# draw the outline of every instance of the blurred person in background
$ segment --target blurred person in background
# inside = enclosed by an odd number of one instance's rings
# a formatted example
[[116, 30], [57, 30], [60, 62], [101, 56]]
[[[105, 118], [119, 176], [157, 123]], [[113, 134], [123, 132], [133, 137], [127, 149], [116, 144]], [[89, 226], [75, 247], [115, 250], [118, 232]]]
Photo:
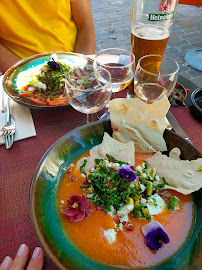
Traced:
[[85, 54], [94, 54], [95, 50], [95, 38], [94, 25], [91, 11], [90, 0], [47, 0], [43, 1], [37, 0], [0, 0], [0, 7], [0, 71], [4, 72], [11, 66], [22, 58], [45, 52], [58, 51], [73, 52]]

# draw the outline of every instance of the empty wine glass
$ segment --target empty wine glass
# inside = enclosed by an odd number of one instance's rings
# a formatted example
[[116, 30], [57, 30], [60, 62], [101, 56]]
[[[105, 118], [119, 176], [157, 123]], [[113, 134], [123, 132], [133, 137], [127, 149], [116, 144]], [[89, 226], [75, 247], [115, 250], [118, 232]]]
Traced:
[[122, 90], [126, 88], [129, 85], [133, 78], [134, 73], [134, 69], [135, 57], [133, 53], [123, 49], [117, 48], [111, 48], [107, 49], [104, 49], [98, 52], [95, 56], [95, 60], [94, 62], [96, 66], [101, 66], [108, 70], [110, 72], [111, 76], [112, 88], [112, 92], [115, 93]]
[[179, 66], [177, 62], [173, 59], [167, 56], [157, 55], [146, 55], [139, 59], [136, 69], [134, 77], [134, 92], [136, 96], [142, 100], [147, 103], [152, 103], [161, 99], [165, 95], [169, 96], [172, 92], [174, 88], [177, 81]]
[[90, 115], [99, 111], [103, 109], [106, 105], [110, 99], [112, 91], [111, 84], [111, 76], [109, 72], [102, 67], [98, 67], [93, 65], [86, 65], [73, 68], [69, 71], [65, 81], [65, 92], [68, 100], [72, 107], [78, 111], [87, 114], [87, 123], [91, 122], [90, 121]]

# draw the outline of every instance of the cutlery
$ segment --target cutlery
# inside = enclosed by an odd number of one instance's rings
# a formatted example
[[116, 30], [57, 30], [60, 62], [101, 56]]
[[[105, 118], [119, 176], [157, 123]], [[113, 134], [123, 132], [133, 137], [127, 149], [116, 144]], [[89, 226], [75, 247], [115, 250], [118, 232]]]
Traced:
[[190, 143], [192, 144], [192, 143], [188, 136], [181, 127], [177, 120], [176, 119], [170, 111], [168, 111], [167, 116], [167, 118], [171, 126], [171, 127], [166, 128], [170, 130], [171, 129], [172, 129], [180, 136], [186, 140]]
[[[14, 141], [15, 133], [15, 129], [13, 129], [10, 134], [11, 135], [5, 135], [6, 142], [5, 143], [6, 145], [6, 149], [9, 149], [12, 145]], [[12, 125], [15, 127], [15, 120], [13, 116], [11, 114], [10, 117], [11, 121], [10, 119]]]
[[1, 109], [3, 124], [3, 126], [0, 131], [0, 136], [5, 135], [9, 132], [8, 131], [6, 127], [5, 126], [7, 123], [7, 113], [5, 109], [4, 108], [4, 100], [3, 91], [2, 89], [0, 94], [1, 96]]
[[[6, 117], [3, 118], [3, 123], [5, 124], [4, 127], [7, 127], [9, 130], [7, 134], [5, 136], [5, 141], [6, 149], [9, 149], [12, 145], [14, 141], [15, 127], [15, 121], [14, 117], [10, 114], [10, 99], [7, 95], [7, 110], [6, 114], [7, 113]], [[6, 121], [6, 125], [5, 123], [4, 121]]]

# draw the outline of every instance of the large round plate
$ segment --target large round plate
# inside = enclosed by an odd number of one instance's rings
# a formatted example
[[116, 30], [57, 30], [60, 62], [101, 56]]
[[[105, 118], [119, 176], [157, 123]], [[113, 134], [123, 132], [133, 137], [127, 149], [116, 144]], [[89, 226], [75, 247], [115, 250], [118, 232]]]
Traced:
[[[106, 120], [82, 126], [72, 131], [64, 136], [55, 143], [51, 147], [45, 154], [41, 160], [36, 170], [32, 183], [30, 193], [30, 208], [31, 218], [35, 233], [40, 243], [46, 254], [56, 265], [59, 269], [88, 270], [94, 269], [99, 270], [106, 270], [113, 269], [95, 262], [81, 253], [73, 243], [65, 232], [59, 218], [59, 214], [56, 200], [59, 183], [66, 168], [71, 164], [74, 159], [84, 152], [90, 149], [96, 145], [102, 142], [104, 132], [108, 132], [111, 136], [112, 132], [110, 121]], [[186, 242], [177, 254], [152, 269], [159, 270], [184, 270], [194, 256], [196, 250], [200, 244], [200, 238], [199, 236], [202, 231], [201, 216], [202, 218], [202, 189], [193, 194], [195, 205], [195, 215], [192, 230]], [[164, 136], [169, 151], [175, 146], [180, 147], [182, 154], [182, 159], [195, 159], [202, 156], [202, 154], [198, 151], [190, 144], [174, 133], [166, 130]]]
[[56, 106], [51, 106], [39, 104], [33, 102], [29, 100], [27, 101], [19, 100], [19, 94], [17, 90], [23, 85], [23, 80], [26, 80], [25, 74], [31, 71], [35, 72], [44, 64], [51, 60], [51, 55], [56, 54], [59, 61], [64, 62], [72, 67], [75, 67], [81, 65], [89, 64], [93, 62], [93, 60], [86, 56], [81, 54], [66, 52], [46, 52], [48, 53], [39, 54], [23, 59], [19, 61], [10, 68], [6, 72], [3, 79], [3, 87], [6, 93], [16, 102], [22, 105], [27, 106], [31, 108], [46, 108], [51, 109], [49, 108], [64, 107], [69, 106], [69, 104]]

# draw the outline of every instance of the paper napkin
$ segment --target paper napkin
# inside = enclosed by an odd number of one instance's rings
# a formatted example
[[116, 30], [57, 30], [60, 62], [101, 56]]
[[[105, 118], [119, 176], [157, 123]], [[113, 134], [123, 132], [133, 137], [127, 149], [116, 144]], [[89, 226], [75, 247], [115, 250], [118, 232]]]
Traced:
[[[16, 123], [15, 141], [16, 141], [34, 136], [36, 136], [36, 132], [33, 120], [30, 109], [29, 108], [16, 103], [12, 100], [11, 99], [10, 106], [10, 111], [13, 116], [14, 116]], [[0, 109], [1, 107], [1, 103], [3, 97], [4, 99], [4, 104], [5, 104], [4, 108], [5, 108], [7, 101], [7, 95], [4, 91], [2, 86], [3, 76], [0, 76]], [[4, 136], [0, 136], [0, 145], [5, 143], [5, 139]], [[2, 115], [0, 110], [0, 129], [3, 125], [2, 120]]]

